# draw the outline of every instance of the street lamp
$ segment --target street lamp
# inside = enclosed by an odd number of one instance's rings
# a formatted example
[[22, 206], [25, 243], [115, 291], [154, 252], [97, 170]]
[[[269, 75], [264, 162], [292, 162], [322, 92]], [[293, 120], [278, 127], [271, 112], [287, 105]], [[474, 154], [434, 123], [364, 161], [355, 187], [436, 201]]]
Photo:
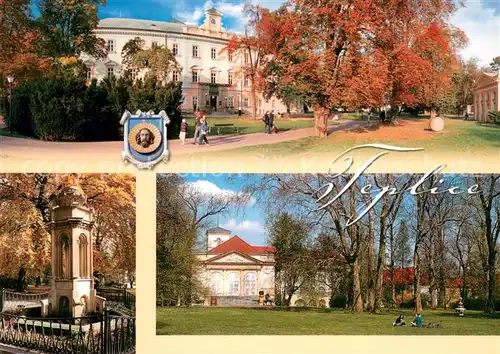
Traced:
[[11, 133], [12, 131], [12, 84], [14, 81], [14, 77], [12, 76], [7, 76], [7, 78], [9, 85], [9, 129]]

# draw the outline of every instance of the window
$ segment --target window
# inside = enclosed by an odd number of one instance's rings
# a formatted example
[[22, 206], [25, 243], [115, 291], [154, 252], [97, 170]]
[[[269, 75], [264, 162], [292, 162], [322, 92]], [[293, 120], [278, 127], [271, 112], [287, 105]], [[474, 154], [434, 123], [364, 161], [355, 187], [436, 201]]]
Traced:
[[[198, 107], [198, 98], [199, 97], [195, 96], [193, 97], [192, 98], [192, 103], [193, 109], [197, 109], [195, 108]], [[220, 238], [219, 238], [215, 241], [218, 246], [220, 244], [219, 241], [221, 242]]]
[[244, 100], [244, 107], [249, 107], [249, 100], [250, 99], [246, 98]]
[[114, 40], [108, 40], [107, 43], [107, 48], [109, 53], [114, 53], [115, 49], [115, 45]]
[[88, 251], [87, 253], [88, 245], [87, 238], [86, 236], [82, 234], [79, 238], [79, 249], [80, 275], [79, 273], [80, 278], [87, 278], [89, 277], [88, 260]]
[[92, 67], [87, 67], [86, 70], [86, 76], [87, 80], [92, 80], [93, 76], [92, 78], [93, 75], [92, 74]]
[[216, 60], [217, 58], [217, 53], [216, 48], [211, 48], [211, 58], [212, 60]]
[[228, 295], [232, 296], [236, 296], [240, 295], [240, 282], [239, 275], [236, 273], [231, 273], [228, 278]]
[[211, 275], [211, 289], [212, 295], [221, 295], [223, 294], [222, 283], [223, 285], [222, 275], [219, 273], [215, 273]]
[[244, 86], [246, 87], [250, 86], [250, 81], [248, 75], [246, 78], [245, 76], [244, 82]]
[[233, 85], [233, 73], [230, 72], [228, 75], [228, 83], [231, 85]]
[[245, 275], [244, 282], [244, 288], [245, 294], [246, 296], [255, 295], [257, 294], [257, 278], [255, 273], [249, 273]]
[[232, 51], [228, 51], [228, 60], [231, 62], [233, 62], [233, 53]]
[[114, 68], [110, 67], [107, 70], [107, 74], [109, 79], [110, 78], [114, 76]]
[[249, 64], [249, 55], [250, 54], [246, 53], [244, 55], [244, 64]]
[[229, 96], [231, 97], [228, 97], [228, 105], [230, 108], [234, 108], [234, 105], [233, 96]]
[[176, 71], [175, 70], [172, 74], [173, 81], [176, 82], [180, 81], [180, 73]]
[[192, 51], [192, 55], [194, 58], [198, 58], [199, 57], [198, 54], [198, 46], [194, 45], [193, 44]]
[[134, 68], [130, 70], [131, 72], [131, 77], [134, 82], [137, 79], [139, 70], [136, 68]]
[[176, 56], [179, 55], [179, 45], [176, 43], [174, 43], [172, 47], [173, 56], [174, 55]]
[[193, 71], [192, 74], [192, 81], [193, 83], [197, 83], [198, 81], [198, 73], [197, 71]]
[[152, 48], [156, 48], [158, 45], [156, 41], [152, 41], [151, 49]]
[[214, 71], [212, 71], [211, 74], [211, 83], [214, 83], [212, 84], [216, 83], [216, 81], [217, 73]]

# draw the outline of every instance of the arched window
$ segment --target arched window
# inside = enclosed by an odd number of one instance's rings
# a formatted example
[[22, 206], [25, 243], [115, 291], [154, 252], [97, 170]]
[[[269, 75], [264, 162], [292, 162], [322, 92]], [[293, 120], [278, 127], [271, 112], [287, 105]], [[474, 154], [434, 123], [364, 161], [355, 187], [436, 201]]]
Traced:
[[60, 236], [59, 253], [59, 277], [64, 279], [71, 278], [71, 272], [70, 249], [70, 240], [67, 234], [63, 234]]
[[211, 276], [211, 294], [214, 295], [222, 295], [223, 283], [222, 275], [219, 273], [213, 273]]
[[83, 233], [79, 238], [79, 258], [80, 272], [79, 276], [82, 278], [87, 278], [89, 277], [88, 254], [88, 243], [87, 238]]
[[245, 294], [246, 296], [255, 295], [257, 294], [257, 278], [255, 273], [247, 273], [244, 278], [244, 288]]
[[236, 273], [231, 273], [228, 278], [228, 295], [232, 296], [236, 296], [240, 295], [240, 279], [238, 274]]

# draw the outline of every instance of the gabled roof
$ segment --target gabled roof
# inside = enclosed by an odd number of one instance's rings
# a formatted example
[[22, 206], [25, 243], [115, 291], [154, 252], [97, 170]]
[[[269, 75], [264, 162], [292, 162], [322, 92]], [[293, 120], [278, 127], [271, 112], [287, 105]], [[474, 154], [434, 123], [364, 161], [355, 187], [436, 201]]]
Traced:
[[228, 230], [218, 226], [214, 228], [212, 228], [207, 230], [207, 233], [218, 233], [231, 234], [231, 231]]
[[213, 7], [212, 8], [207, 10], [206, 13], [214, 15], [222, 16], [222, 13]]
[[231, 238], [225, 242], [222, 243], [208, 252], [210, 254], [221, 254], [236, 251], [247, 255], [254, 254], [258, 254], [275, 253], [275, 247], [259, 246], [253, 246], [249, 244], [236, 235]]
[[224, 253], [211, 258], [204, 261], [204, 263], [219, 263], [218, 261], [222, 260], [231, 255], [237, 255], [246, 260], [252, 263], [258, 263], [260, 264], [265, 263], [253, 257], [243, 253], [239, 251], [230, 251], [225, 253]]

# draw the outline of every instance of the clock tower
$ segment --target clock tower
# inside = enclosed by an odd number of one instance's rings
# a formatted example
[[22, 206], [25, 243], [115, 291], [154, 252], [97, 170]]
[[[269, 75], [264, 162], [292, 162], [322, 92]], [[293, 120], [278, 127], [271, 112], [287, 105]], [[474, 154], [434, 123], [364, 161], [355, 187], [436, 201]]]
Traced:
[[205, 21], [203, 27], [208, 30], [214, 32], [222, 32], [222, 13], [218, 11], [215, 8], [211, 8], [204, 13], [206, 14]]

